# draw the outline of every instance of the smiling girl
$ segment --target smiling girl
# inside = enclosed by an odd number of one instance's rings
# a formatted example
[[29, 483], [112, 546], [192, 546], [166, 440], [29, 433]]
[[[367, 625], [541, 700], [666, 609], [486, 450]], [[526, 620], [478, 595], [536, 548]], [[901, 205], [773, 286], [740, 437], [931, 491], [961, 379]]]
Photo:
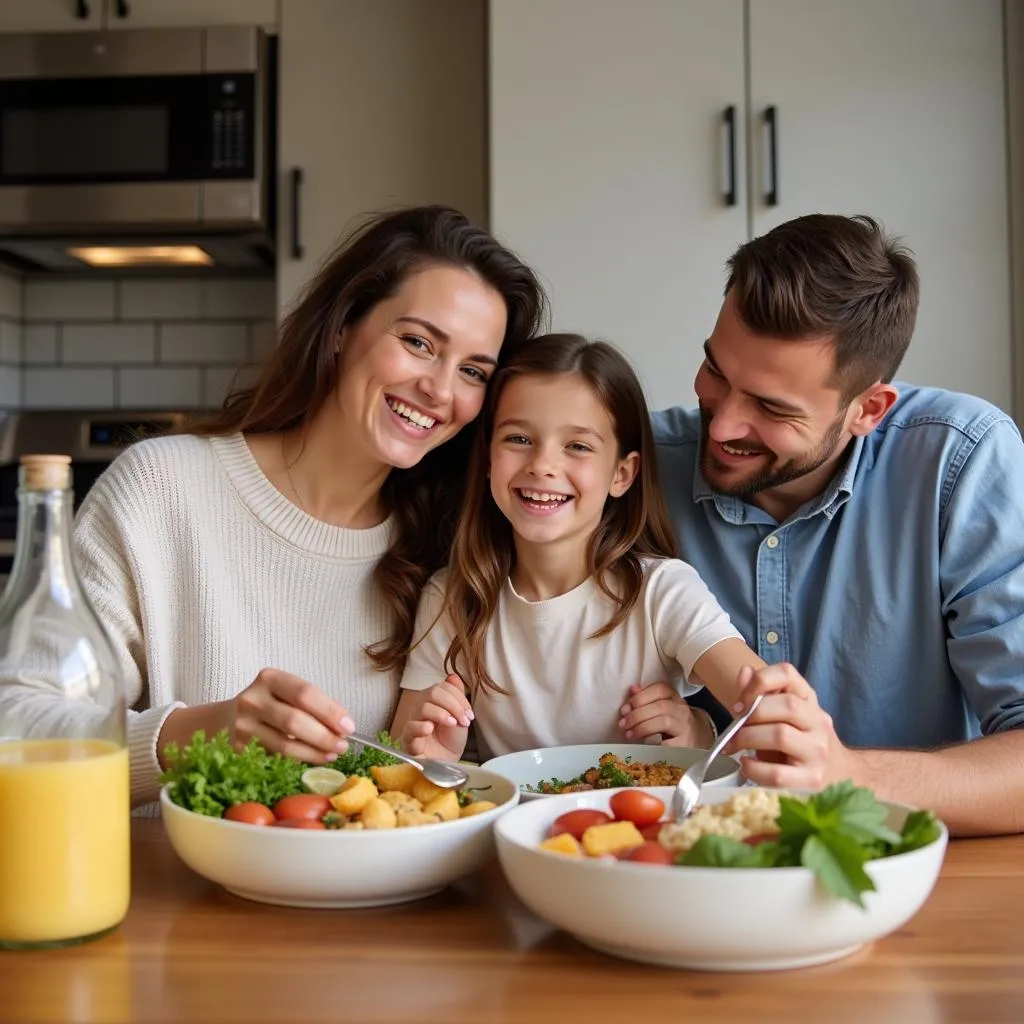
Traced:
[[749, 649], [692, 567], [674, 557], [675, 547], [659, 488], [647, 408], [640, 384], [624, 356], [611, 346], [574, 335], [550, 335], [526, 345], [495, 377], [474, 451], [450, 564], [428, 584], [421, 602], [393, 730], [412, 754], [455, 759], [463, 754], [470, 722], [475, 719], [483, 756], [563, 744], [618, 741], [659, 733], [672, 743], [706, 745], [714, 738], [710, 722], [693, 714], [681, 697], [703, 684], [730, 708], [761, 659]]

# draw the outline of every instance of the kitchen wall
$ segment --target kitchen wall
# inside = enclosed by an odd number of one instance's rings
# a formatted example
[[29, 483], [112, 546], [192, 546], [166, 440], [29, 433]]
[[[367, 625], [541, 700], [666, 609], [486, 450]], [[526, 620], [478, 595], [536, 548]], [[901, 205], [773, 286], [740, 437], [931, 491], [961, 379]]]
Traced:
[[0, 272], [0, 408], [78, 408], [189, 409], [217, 407], [239, 369], [246, 374], [274, 343], [275, 289], [274, 280], [234, 279], [149, 279], [29, 280], [21, 282]]

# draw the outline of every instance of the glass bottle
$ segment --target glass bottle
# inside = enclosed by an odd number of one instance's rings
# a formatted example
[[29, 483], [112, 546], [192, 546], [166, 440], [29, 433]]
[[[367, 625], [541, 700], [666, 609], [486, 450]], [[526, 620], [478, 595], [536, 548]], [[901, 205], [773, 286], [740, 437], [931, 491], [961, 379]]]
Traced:
[[114, 651], [80, 584], [72, 556], [73, 513], [70, 458], [40, 454], [20, 459], [17, 539], [11, 576], [0, 602], [0, 949], [66, 945], [97, 937], [117, 928], [127, 912], [130, 889], [129, 845], [130, 797], [124, 686]]

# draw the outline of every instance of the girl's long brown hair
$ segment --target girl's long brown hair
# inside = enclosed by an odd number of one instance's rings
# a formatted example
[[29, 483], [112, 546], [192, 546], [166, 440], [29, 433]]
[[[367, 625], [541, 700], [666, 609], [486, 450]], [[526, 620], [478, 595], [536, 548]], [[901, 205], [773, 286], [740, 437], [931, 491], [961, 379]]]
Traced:
[[612, 617], [592, 638], [608, 635], [628, 617], [639, 596], [643, 582], [643, 557], [675, 557], [676, 545], [658, 477], [653, 436], [642, 386], [625, 356], [611, 345], [572, 334], [552, 334], [535, 339], [511, 356], [490, 384], [481, 428], [477, 431], [447, 575], [446, 599], [440, 616], [448, 615], [453, 638], [445, 659], [445, 671], [458, 673], [474, 695], [479, 688], [508, 693], [487, 673], [484, 654], [486, 632], [496, 612], [500, 594], [514, 564], [513, 531], [491, 496], [487, 472], [496, 412], [503, 391], [510, 380], [520, 377], [579, 376], [592, 390], [612, 418], [620, 458], [634, 451], [639, 453], [639, 469], [632, 485], [621, 497], [607, 499], [600, 523], [588, 543], [588, 566], [598, 585], [616, 604]]
[[[188, 430], [202, 436], [289, 431], [313, 419], [337, 387], [337, 340], [345, 326], [356, 324], [380, 302], [392, 296], [410, 275], [430, 265], [448, 265], [472, 271], [503, 296], [508, 313], [500, 360], [508, 359], [539, 329], [547, 309], [543, 291], [533, 272], [510, 251], [455, 210], [441, 205], [405, 209], [373, 218], [344, 241], [326, 261], [282, 323], [277, 344], [254, 385], [233, 388], [219, 412]], [[420, 592], [429, 576], [447, 561], [474, 428], [470, 426], [433, 450], [413, 468], [391, 470], [382, 490], [382, 501], [397, 523], [392, 544], [375, 568], [375, 579], [394, 615], [390, 636], [367, 649], [378, 670], [401, 669], [410, 644]]]

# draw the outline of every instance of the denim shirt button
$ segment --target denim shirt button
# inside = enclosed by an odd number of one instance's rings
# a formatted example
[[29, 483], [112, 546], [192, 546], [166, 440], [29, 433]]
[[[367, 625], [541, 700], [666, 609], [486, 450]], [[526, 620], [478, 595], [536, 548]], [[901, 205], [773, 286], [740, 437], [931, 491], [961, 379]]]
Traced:
[[766, 539], [765, 543], [768, 548], [773, 549], [777, 547], [779, 543], [779, 538], [775, 535], [771, 535]]
[[776, 644], [779, 639], [778, 633], [773, 630], [769, 630], [765, 635], [765, 639], [768, 644]]

